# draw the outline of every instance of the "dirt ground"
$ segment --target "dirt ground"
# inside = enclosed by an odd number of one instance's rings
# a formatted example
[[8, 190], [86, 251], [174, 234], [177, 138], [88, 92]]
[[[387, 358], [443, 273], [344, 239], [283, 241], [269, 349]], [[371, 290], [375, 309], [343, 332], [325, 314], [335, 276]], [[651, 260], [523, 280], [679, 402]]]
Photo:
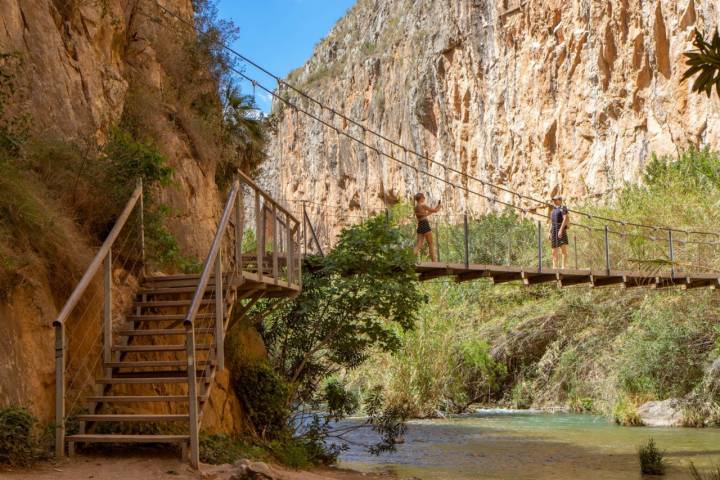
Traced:
[[[200, 472], [192, 470], [187, 463], [181, 461], [175, 452], [162, 453], [150, 452], [137, 454], [114, 454], [81, 455], [58, 462], [48, 462], [38, 464], [29, 469], [0, 470], [0, 480], [84, 480], [88, 479], [101, 480], [211, 480], [211, 476], [203, 475], [203, 471], [213, 470], [211, 466], [202, 466]], [[391, 476], [365, 474], [352, 471], [330, 468], [321, 468], [310, 471], [294, 471], [273, 466], [274, 470], [282, 474], [282, 480], [392, 480]]]

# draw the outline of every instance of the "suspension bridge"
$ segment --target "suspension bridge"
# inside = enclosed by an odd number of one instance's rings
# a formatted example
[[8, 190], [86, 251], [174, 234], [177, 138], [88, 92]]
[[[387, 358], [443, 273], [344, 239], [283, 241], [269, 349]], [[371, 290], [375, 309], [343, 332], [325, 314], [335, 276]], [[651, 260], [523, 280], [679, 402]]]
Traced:
[[[318, 228], [332, 214], [359, 221], [366, 217], [335, 206], [321, 206], [310, 214], [300, 198], [283, 204], [240, 171], [230, 191], [200, 274], [148, 275], [146, 269], [143, 188], [139, 183], [99, 251], [53, 323], [55, 330], [55, 420], [57, 457], [73, 453], [78, 443], [177, 443], [193, 466], [199, 465], [199, 434], [205, 414], [213, 403], [216, 374], [225, 368], [224, 336], [238, 321], [262, 321], [263, 316], [248, 318], [252, 309], [260, 299], [291, 298], [302, 290], [302, 256], [327, 252], [333, 245], [332, 227]], [[529, 285], [552, 282], [562, 287], [585, 284], [592, 286], [718, 288], [720, 273], [712, 268], [720, 240], [718, 233], [620, 220], [571, 209], [570, 269], [553, 269], [549, 265], [547, 202], [459, 171], [391, 139], [301, 91], [224, 44], [220, 46], [277, 82], [277, 89], [267, 87], [237, 68], [235, 73], [270, 94], [285, 105], [388, 160], [413, 171], [417, 179], [440, 183], [467, 196], [477, 196], [505, 209], [490, 216], [472, 212], [440, 214], [433, 226], [439, 262], [418, 261], [416, 268], [420, 280], [451, 276], [460, 283], [486, 277], [496, 284], [517, 281]], [[406, 215], [395, 218], [387, 205], [376, 213], [395, 223], [408, 247], [415, 241], [414, 218]], [[132, 424], [164, 425], [154, 430], [174, 433], [137, 433]], [[165, 14], [195, 30], [195, 25], [158, 4]], [[284, 93], [290, 91], [306, 100], [305, 108]], [[445, 176], [431, 172], [430, 164], [445, 170]], [[127, 308], [119, 309], [114, 297], [126, 300]], [[452, 183], [447, 172], [461, 177], [463, 182]], [[377, 144], [367, 142], [367, 136], [375, 136]]]

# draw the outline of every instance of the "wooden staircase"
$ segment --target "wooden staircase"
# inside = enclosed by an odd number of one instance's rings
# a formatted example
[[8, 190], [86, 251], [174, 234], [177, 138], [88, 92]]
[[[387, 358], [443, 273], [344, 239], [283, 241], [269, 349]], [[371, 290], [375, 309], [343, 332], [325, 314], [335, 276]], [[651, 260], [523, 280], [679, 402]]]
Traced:
[[[85, 397], [88, 413], [75, 416], [80, 425], [80, 433], [67, 436], [68, 448], [72, 453], [76, 443], [135, 443], [180, 444], [184, 451], [190, 444], [190, 416], [188, 410], [188, 382], [186, 336], [190, 333], [182, 325], [198, 283], [199, 275], [149, 277], [143, 281], [133, 305], [132, 314], [127, 316], [128, 327], [114, 332], [117, 342], [112, 346], [112, 361], [103, 363], [104, 377], [95, 379], [98, 395]], [[215, 310], [217, 301], [212, 297], [214, 290], [208, 289], [197, 316], [194, 332], [199, 342], [196, 346], [196, 381], [200, 422], [218, 366], [216, 343], [216, 320], [229, 319], [238, 288], [230, 286], [220, 316]], [[139, 422], [154, 425], [161, 433], [151, 434], [133, 433]], [[109, 433], [96, 433], [104, 427], [109, 427]]]
[[[142, 183], [138, 185], [110, 233], [53, 324], [55, 328], [56, 418], [56, 457], [74, 453], [77, 444], [105, 443], [154, 444], [175, 444], [182, 447], [183, 455], [196, 468], [199, 463], [199, 435], [204, 411], [209, 402], [216, 372], [224, 369], [224, 341], [227, 330], [246, 315], [259, 298], [295, 297], [301, 288], [300, 222], [245, 175], [238, 171], [239, 177], [232, 186], [215, 235], [200, 274], [146, 276], [143, 219]], [[138, 278], [141, 284], [134, 290], [131, 307], [114, 316], [115, 274], [119, 271]], [[253, 252], [242, 252], [243, 234], [254, 227], [257, 242]], [[96, 276], [102, 277], [102, 308], [92, 309], [98, 292], [91, 288]], [[244, 197], [254, 198], [254, 222], [246, 222]], [[139, 233], [123, 230], [133, 212], [138, 212]], [[127, 264], [139, 254], [142, 268], [138, 271]], [[101, 320], [95, 323], [91, 317], [99, 309]], [[267, 236], [272, 240], [271, 251], [267, 247]], [[88, 338], [92, 341], [91, 348], [86, 348]], [[139, 243], [139, 253], [132, 250]], [[119, 258], [125, 262], [118, 266]]]

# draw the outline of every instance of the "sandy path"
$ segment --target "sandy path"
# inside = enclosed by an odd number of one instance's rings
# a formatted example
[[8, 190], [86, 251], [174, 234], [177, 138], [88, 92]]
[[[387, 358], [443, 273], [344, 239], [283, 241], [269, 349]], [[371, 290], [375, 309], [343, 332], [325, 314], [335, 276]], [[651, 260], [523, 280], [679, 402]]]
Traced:
[[[115, 480], [202, 480], [203, 476], [189, 467], [185, 462], [180, 461], [176, 453], [159, 454], [155, 452], [129, 454], [120, 453], [91, 455], [80, 455], [60, 462], [44, 463], [39, 464], [30, 469], [0, 470], [0, 479], [5, 480]], [[302, 472], [273, 467], [274, 470], [281, 473], [284, 480], [388, 480], [392, 477], [381, 475], [370, 475], [352, 471], [328, 468], [315, 469], [311, 472]]]

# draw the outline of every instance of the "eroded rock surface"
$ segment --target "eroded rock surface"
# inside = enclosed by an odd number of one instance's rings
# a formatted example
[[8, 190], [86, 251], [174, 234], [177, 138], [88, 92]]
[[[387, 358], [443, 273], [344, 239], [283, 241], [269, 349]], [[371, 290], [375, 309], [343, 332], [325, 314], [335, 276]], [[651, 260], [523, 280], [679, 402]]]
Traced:
[[[689, 142], [720, 147], [720, 100], [689, 94], [690, 84], [679, 82], [685, 67], [682, 53], [690, 48], [694, 27], [708, 32], [720, 22], [719, 5], [711, 0], [654, 0], [645, 2], [572, 0], [529, 0], [504, 15], [507, 1], [475, 0], [450, 1], [360, 0], [317, 47], [308, 62], [290, 75], [288, 81], [371, 128], [461, 172], [546, 199], [557, 191], [573, 197], [604, 195], [628, 181], [635, 182], [651, 154], [673, 154]], [[495, 208], [489, 201], [449, 188], [379, 156], [288, 107], [279, 112], [278, 130], [265, 173], [269, 187], [279, 186], [278, 196], [338, 206], [340, 216], [320, 215], [324, 207], [307, 204], [320, 232], [337, 231], [336, 226], [356, 221], [353, 216], [378, 210], [386, 203], [408, 198], [417, 191], [429, 191], [432, 201], [443, 199], [449, 210], [461, 213], [466, 205], [475, 212]], [[345, 131], [426, 171], [427, 163], [351, 126]], [[290, 92], [287, 96], [338, 127], [348, 127], [339, 118]], [[516, 203], [520, 200], [471, 181], [466, 187]], [[431, 173], [461, 184], [460, 176], [431, 165]]]

